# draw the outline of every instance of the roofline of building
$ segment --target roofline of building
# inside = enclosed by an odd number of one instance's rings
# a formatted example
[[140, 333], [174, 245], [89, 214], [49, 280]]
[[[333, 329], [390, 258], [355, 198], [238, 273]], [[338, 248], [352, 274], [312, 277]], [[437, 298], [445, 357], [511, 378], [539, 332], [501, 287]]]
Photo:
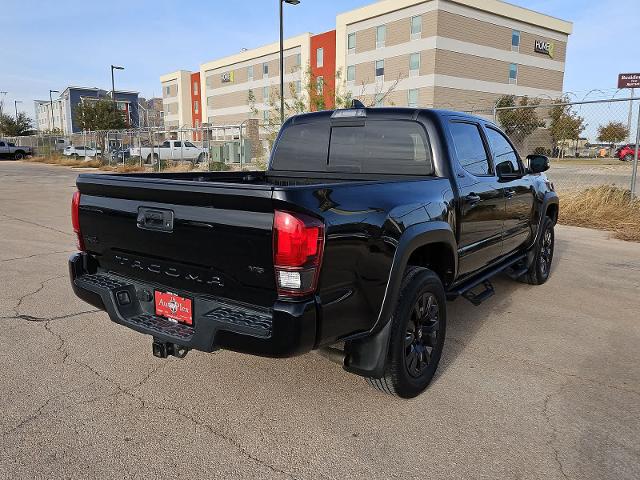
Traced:
[[[279, 51], [280, 45], [278, 41], [252, 49], [244, 51], [239, 53], [202, 64], [200, 68], [201, 71], [211, 70], [269, 55]], [[313, 33], [307, 32], [284, 40], [284, 49], [290, 49], [309, 41]]]
[[178, 78], [184, 74], [188, 74], [190, 75], [194, 72], [187, 70], [178, 70], [173, 72], [165, 74], [160, 77], [161, 82], [165, 82], [177, 79]]
[[[491, 13], [569, 35], [573, 32], [573, 23], [499, 0], [447, 0], [461, 5]], [[348, 25], [367, 19], [383, 15], [426, 2], [426, 0], [381, 0], [375, 3], [337, 15], [337, 24]]]

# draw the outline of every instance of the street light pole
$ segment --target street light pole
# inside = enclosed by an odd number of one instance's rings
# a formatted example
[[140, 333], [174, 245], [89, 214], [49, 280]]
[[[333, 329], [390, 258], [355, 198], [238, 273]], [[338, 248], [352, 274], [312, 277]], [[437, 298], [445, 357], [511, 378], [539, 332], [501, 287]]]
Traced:
[[55, 119], [53, 109], [52, 93], [59, 93], [59, 91], [50, 89], [49, 91], [50, 99], [51, 121], [52, 119], [51, 130], [51, 131], [55, 130]]
[[112, 89], [112, 98], [114, 106], [114, 111], [117, 111], [117, 104], [115, 96], [115, 89], [114, 74], [114, 70], [124, 70], [124, 67], [119, 66], [111, 65], [111, 69]]
[[278, 0], [279, 4], [280, 33], [280, 110], [281, 124], [284, 124], [285, 117], [284, 98], [284, 37], [283, 14], [283, 4], [286, 3], [294, 6], [299, 4], [301, 0]]
[[7, 94], [9, 92], [4, 91], [0, 91], [0, 95], [2, 96], [2, 99], [0, 99], [0, 118], [3, 114], [3, 106], [4, 98]]
[[14, 104], [16, 120], [16, 125], [18, 121], [18, 114], [17, 105], [18, 103], [22, 103], [22, 101], [16, 100], [14, 100]]

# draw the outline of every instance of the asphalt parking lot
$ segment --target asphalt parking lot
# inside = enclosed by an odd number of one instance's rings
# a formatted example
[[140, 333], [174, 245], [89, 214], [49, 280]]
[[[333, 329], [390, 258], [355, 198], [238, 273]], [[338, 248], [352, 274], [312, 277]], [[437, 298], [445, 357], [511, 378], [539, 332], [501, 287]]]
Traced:
[[546, 285], [537, 288], [500, 278], [495, 281], [497, 294], [478, 308], [461, 299], [449, 304], [447, 344], [437, 377], [426, 393], [411, 401], [397, 400], [370, 389], [363, 380], [314, 354], [288, 360], [269, 360], [227, 352], [210, 355], [192, 351], [185, 359], [158, 360], [151, 355], [151, 339], [117, 325], [74, 297], [68, 284], [66, 259], [73, 249], [69, 210], [76, 172], [67, 168], [14, 162], [0, 162], [0, 398], [0, 478], [341, 478], [640, 479], [640, 245], [611, 239], [606, 232], [559, 226], [552, 277]]

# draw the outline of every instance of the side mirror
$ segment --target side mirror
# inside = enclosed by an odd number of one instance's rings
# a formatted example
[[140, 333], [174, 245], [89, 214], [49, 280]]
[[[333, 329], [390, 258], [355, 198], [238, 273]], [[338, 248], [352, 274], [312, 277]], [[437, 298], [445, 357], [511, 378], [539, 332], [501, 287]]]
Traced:
[[529, 171], [532, 173], [541, 173], [549, 170], [550, 166], [550, 162], [548, 157], [543, 155], [529, 155], [527, 157], [529, 164]]

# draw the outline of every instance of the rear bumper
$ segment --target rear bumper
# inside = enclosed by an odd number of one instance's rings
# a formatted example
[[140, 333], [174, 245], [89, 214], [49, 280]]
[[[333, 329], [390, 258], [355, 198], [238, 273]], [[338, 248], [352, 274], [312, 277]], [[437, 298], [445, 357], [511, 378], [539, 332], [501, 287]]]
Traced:
[[[289, 357], [306, 353], [313, 348], [316, 338], [317, 306], [313, 300], [304, 302], [287, 302], [277, 301], [271, 309], [264, 309], [207, 296], [195, 296], [187, 292], [174, 292], [194, 299], [194, 327], [175, 323], [154, 315], [154, 303], [148, 294], [160, 286], [146, 283], [109, 273], [87, 273], [87, 254], [77, 253], [69, 258], [69, 268], [71, 284], [75, 294], [84, 301], [107, 312], [112, 321], [153, 337], [159, 341], [166, 342], [201, 351], [211, 352], [220, 348], [267, 357]], [[122, 292], [128, 293], [129, 302], [122, 302]]]

